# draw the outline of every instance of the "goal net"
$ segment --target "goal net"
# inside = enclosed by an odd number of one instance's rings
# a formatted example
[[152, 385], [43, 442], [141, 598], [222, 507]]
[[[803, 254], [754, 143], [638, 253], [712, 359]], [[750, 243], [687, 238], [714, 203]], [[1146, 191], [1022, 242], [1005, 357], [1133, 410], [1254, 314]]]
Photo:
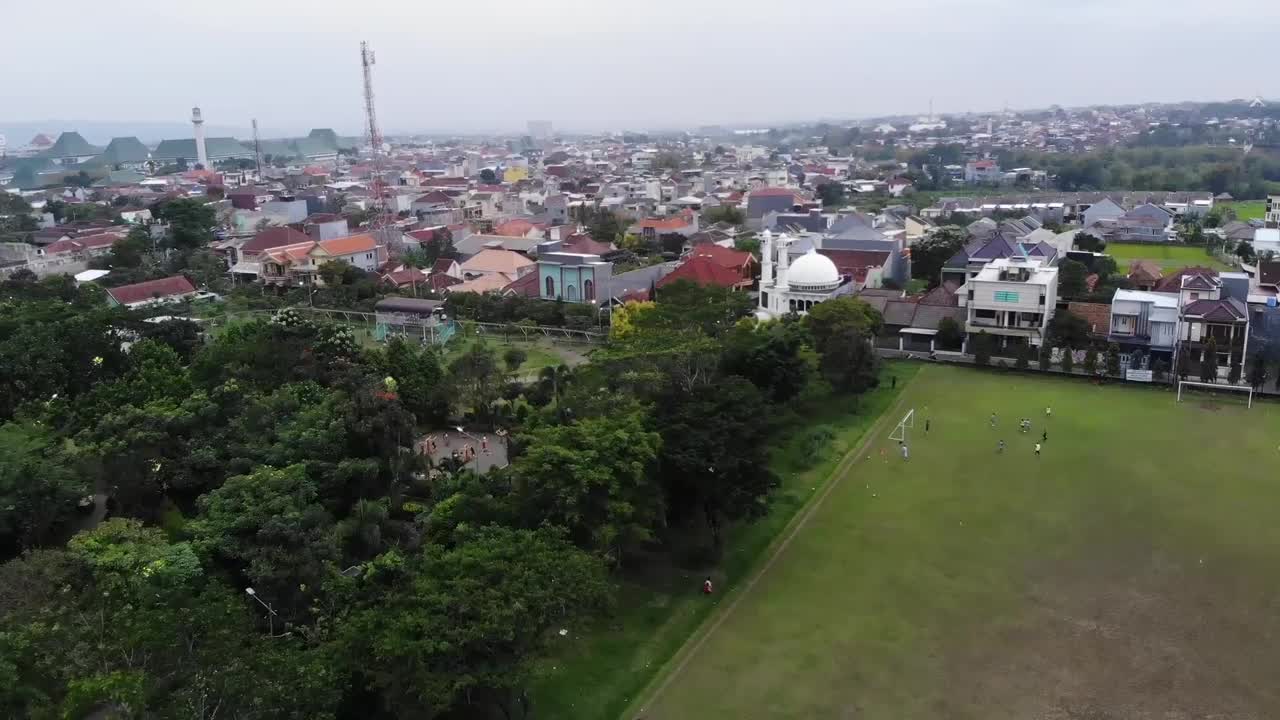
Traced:
[[914, 409], [910, 409], [891, 433], [889, 437], [890, 440], [896, 440], [905, 443], [907, 440], [907, 434], [908, 430], [914, 427]]
[[1178, 382], [1178, 389], [1177, 402], [1196, 401], [1209, 406], [1233, 403], [1238, 404], [1242, 399], [1246, 401], [1247, 407], [1251, 408], [1254, 391], [1252, 387], [1219, 383], [1209, 383], [1183, 380]]

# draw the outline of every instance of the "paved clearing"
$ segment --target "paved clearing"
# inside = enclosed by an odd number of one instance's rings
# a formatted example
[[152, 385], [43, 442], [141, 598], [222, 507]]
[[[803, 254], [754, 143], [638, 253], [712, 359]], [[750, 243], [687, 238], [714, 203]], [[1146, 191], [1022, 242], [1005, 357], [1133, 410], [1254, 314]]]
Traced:
[[[1173, 392], [935, 366], [924, 368], [903, 396], [918, 413], [907, 462], [881, 432], [795, 538], [639, 715], [650, 720], [736, 718], [1143, 720], [1280, 718], [1280, 689], [1273, 677], [1280, 660], [1280, 527], [1274, 516], [1280, 496], [1280, 408], [1264, 402], [1247, 411], [1234, 395], [1212, 404], [1173, 402]], [[1047, 426], [1049, 437], [1039, 458], [1032, 451]], [[1026, 435], [1016, 429], [1023, 416], [1034, 423]], [[997, 440], [1009, 446], [998, 456]]]

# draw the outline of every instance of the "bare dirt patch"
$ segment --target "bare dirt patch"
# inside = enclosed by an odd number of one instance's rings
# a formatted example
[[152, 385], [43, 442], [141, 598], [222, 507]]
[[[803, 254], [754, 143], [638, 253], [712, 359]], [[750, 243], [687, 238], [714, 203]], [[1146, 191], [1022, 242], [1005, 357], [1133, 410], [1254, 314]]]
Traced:
[[971, 637], [956, 638], [959, 648], [948, 656], [948, 688], [938, 717], [1043, 720], [1256, 720], [1280, 717], [1280, 690], [1274, 680], [1280, 657], [1275, 635], [1276, 597], [1234, 581], [1231, 571], [1203, 558], [1176, 558], [1150, 550], [1139, 557], [1095, 556], [1095, 564], [1064, 568], [1035, 580], [1027, 591], [1023, 610], [1015, 619], [978, 626]]

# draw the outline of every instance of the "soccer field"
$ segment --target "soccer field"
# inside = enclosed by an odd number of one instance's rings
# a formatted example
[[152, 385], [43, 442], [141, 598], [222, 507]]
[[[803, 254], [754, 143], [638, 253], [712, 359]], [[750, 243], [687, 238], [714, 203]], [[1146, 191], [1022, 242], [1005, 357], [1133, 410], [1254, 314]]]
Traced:
[[[629, 716], [658, 720], [725, 718], [998, 719], [1280, 717], [1280, 691], [1272, 672], [1280, 663], [1280, 526], [1280, 409], [1266, 402], [1246, 410], [1240, 397], [1175, 403], [1172, 392], [930, 365], [916, 375], [891, 416], [916, 408], [907, 462], [888, 438], [893, 422], [880, 426], [873, 442], [755, 584], [731, 598], [667, 669]], [[1016, 429], [1023, 416], [1033, 421], [1029, 434]], [[1042, 456], [1032, 450], [1047, 429]]]

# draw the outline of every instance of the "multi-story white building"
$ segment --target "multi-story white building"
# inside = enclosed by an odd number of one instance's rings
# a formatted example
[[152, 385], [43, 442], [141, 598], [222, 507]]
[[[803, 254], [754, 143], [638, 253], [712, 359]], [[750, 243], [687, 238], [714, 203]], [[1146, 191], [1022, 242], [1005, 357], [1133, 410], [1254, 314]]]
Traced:
[[1266, 203], [1266, 212], [1264, 218], [1266, 228], [1280, 228], [1280, 195], [1268, 195]]
[[962, 301], [967, 308], [966, 329], [971, 343], [976, 335], [984, 332], [997, 340], [996, 349], [1010, 349], [1022, 344], [1037, 346], [1042, 344], [1057, 301], [1058, 269], [1042, 258], [1016, 256], [991, 261], [967, 282]]
[[1172, 293], [1118, 289], [1114, 295], [1111, 310], [1108, 339], [1117, 344], [1124, 356], [1139, 350], [1147, 360], [1158, 356], [1163, 358], [1168, 368], [1177, 339], [1179, 314], [1179, 296]]

